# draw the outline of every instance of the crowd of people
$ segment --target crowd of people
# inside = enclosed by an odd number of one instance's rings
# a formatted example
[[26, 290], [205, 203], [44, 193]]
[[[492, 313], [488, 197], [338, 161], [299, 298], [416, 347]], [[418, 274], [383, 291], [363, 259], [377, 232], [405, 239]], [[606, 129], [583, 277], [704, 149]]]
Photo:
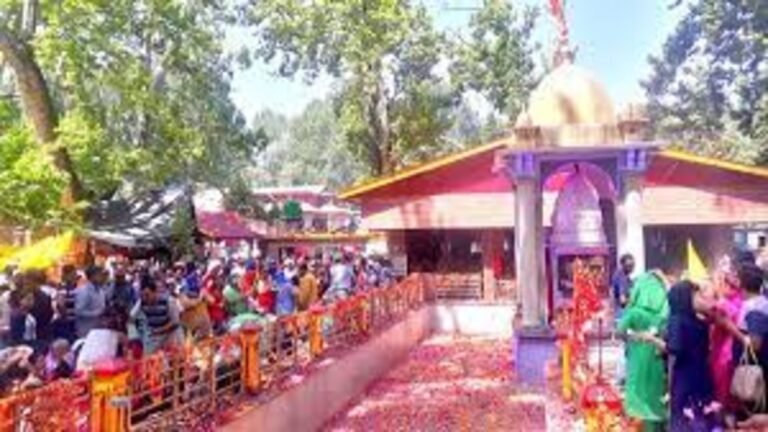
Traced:
[[628, 255], [623, 257], [611, 284], [618, 313], [617, 331], [626, 338], [625, 350], [626, 364], [623, 378], [625, 414], [632, 419], [638, 430], [657, 431], [713, 431], [740, 428], [747, 430], [768, 430], [768, 395], [765, 384], [768, 373], [768, 298], [765, 291], [766, 271], [763, 264], [751, 252], [737, 251], [722, 259], [716, 271], [711, 276], [674, 278], [670, 269], [652, 270], [633, 279], [634, 259]]
[[170, 264], [141, 260], [107, 259], [104, 265], [81, 268], [66, 264], [53, 272], [20, 271], [9, 266], [0, 277], [0, 395], [82, 373], [101, 361], [120, 357], [135, 359], [158, 351], [178, 348], [191, 339], [198, 340], [235, 331], [248, 322], [259, 323], [272, 320], [279, 316], [307, 310], [315, 304], [331, 303], [372, 287], [386, 286], [394, 280], [387, 260], [364, 257], [358, 254], [339, 251], [331, 255], [290, 256], [279, 262], [274, 259], [202, 259]]

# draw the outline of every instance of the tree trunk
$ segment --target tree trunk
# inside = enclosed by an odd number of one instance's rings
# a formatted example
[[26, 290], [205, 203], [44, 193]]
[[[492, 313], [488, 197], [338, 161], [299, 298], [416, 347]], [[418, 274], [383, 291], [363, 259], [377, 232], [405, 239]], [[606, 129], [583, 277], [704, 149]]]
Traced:
[[69, 185], [63, 198], [64, 204], [71, 204], [84, 197], [82, 186], [76, 173], [71, 159], [66, 149], [56, 145], [56, 130], [58, 121], [48, 89], [47, 84], [39, 67], [35, 61], [33, 53], [29, 45], [22, 41], [6, 30], [0, 28], [0, 52], [14, 73], [23, 111], [25, 115], [32, 125], [37, 140], [42, 144], [52, 146], [51, 151], [55, 167], [69, 176]]
[[369, 151], [372, 170], [375, 175], [384, 175], [389, 174], [393, 171], [395, 164], [392, 160], [391, 128], [390, 129], [387, 99], [382, 79], [378, 78], [372, 88], [365, 92], [366, 96], [365, 106], [368, 116], [368, 128], [370, 132], [371, 138], [369, 145]]

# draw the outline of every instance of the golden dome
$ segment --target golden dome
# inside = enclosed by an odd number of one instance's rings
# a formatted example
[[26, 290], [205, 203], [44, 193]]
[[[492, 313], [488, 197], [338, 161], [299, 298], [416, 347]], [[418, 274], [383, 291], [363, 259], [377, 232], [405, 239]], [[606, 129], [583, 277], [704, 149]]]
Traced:
[[530, 98], [527, 113], [518, 118], [518, 126], [527, 126], [554, 127], [568, 125], [614, 125], [616, 121], [613, 104], [604, 87], [587, 71], [570, 63], [566, 62], [557, 67], [544, 78], [533, 92]]

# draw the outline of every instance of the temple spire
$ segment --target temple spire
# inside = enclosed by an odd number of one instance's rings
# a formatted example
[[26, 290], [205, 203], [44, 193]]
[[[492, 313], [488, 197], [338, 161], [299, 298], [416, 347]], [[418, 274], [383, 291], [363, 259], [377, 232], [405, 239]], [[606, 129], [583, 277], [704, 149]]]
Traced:
[[565, 15], [565, 0], [549, 0], [549, 11], [557, 28], [558, 32], [554, 56], [554, 68], [564, 63], [571, 63], [573, 60], [574, 52], [570, 46], [568, 24]]

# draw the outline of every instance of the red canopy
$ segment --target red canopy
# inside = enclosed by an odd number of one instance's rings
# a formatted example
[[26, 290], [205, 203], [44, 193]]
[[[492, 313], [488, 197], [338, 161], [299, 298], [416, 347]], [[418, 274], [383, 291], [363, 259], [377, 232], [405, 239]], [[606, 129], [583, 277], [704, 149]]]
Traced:
[[214, 239], [251, 239], [259, 237], [259, 234], [249, 228], [246, 221], [236, 212], [231, 211], [213, 212], [202, 212], [198, 211], [196, 214], [198, 230], [205, 236]]

